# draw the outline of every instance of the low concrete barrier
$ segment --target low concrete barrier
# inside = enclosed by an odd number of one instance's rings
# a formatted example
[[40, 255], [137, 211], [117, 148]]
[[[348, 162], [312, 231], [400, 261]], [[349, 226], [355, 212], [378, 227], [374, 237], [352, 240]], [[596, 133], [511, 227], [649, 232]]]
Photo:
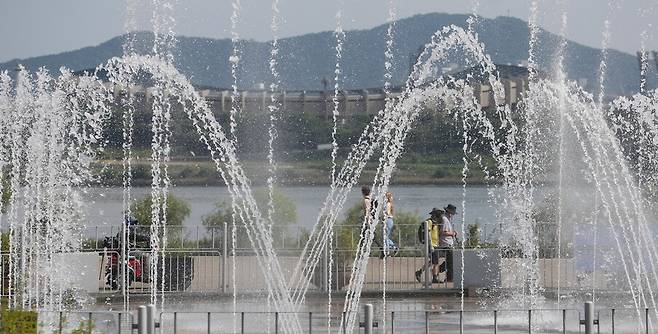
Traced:
[[[526, 258], [501, 258], [499, 249], [467, 249], [463, 251], [464, 265], [464, 288], [523, 288], [526, 283], [525, 272], [517, 268], [532, 267], [531, 261], [537, 261], [537, 282], [539, 286], [546, 288], [557, 288], [559, 279], [559, 286], [563, 288], [571, 288], [577, 285], [575, 262], [573, 258], [534, 259]], [[454, 250], [454, 257], [455, 273], [454, 279], [455, 287], [461, 288], [462, 274], [462, 250]]]

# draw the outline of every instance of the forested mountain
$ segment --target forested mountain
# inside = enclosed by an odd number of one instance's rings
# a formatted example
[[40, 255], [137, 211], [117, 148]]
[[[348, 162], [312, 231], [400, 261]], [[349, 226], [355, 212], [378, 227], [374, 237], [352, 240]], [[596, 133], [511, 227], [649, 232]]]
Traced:
[[[281, 39], [279, 69], [283, 90], [322, 89], [322, 78], [334, 78], [335, 54], [335, 38], [332, 32], [323, 32]], [[383, 25], [366, 30], [347, 31], [342, 62], [345, 76], [343, 87], [351, 89], [381, 87], [383, 83], [384, 59], [387, 26]], [[230, 40], [179, 36], [176, 52], [177, 66], [197, 85], [224, 88], [231, 86], [230, 65], [228, 60], [232, 47]], [[447, 25], [466, 26], [467, 15], [434, 13], [414, 16], [397, 21], [395, 29], [394, 83], [402, 86], [408, 74], [411, 60], [436, 31]], [[527, 59], [529, 33], [527, 23], [516, 18], [499, 17], [494, 19], [481, 19], [477, 26], [478, 37], [496, 64], [518, 64]], [[62, 65], [75, 71], [92, 68], [112, 57], [121, 55], [124, 36], [119, 36], [99, 45], [59, 54], [16, 60], [0, 64], [0, 70], [14, 70], [19, 63], [32, 70], [44, 66], [52, 71], [57, 71]], [[245, 40], [240, 45], [242, 52], [239, 80], [241, 89], [255, 88], [270, 81], [268, 62], [270, 43]], [[629, 94], [638, 91], [639, 67], [635, 56], [610, 49], [609, 56], [607, 88], [610, 95]], [[566, 68], [571, 79], [578, 80], [591, 90], [597, 89], [600, 50], [569, 41], [567, 49]], [[559, 38], [555, 35], [541, 29], [538, 46], [539, 62], [543, 70], [550, 71]], [[152, 34], [143, 32], [137, 34], [139, 52], [148, 52], [151, 48]], [[455, 59], [464, 58], [455, 53]]]

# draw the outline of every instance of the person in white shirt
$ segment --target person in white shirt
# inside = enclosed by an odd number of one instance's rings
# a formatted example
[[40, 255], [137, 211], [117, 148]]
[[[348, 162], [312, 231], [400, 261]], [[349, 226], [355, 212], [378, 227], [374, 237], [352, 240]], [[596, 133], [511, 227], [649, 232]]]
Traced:
[[391, 252], [392, 257], [396, 255], [398, 251], [398, 247], [395, 243], [391, 238], [394, 225], [394, 212], [393, 197], [391, 192], [386, 192], [385, 196], [386, 200], [386, 205], [385, 210], [386, 218], [385, 222], [386, 226], [386, 234], [384, 238], [384, 243], [387, 253]]
[[444, 209], [445, 213], [442, 215], [441, 222], [441, 227], [439, 239], [439, 248], [443, 254], [445, 261], [439, 266], [439, 272], [446, 272], [446, 282], [453, 282], [453, 273], [454, 269], [453, 262], [453, 249], [457, 233], [454, 229], [452, 222], [452, 217], [457, 214], [455, 205], [449, 204]]

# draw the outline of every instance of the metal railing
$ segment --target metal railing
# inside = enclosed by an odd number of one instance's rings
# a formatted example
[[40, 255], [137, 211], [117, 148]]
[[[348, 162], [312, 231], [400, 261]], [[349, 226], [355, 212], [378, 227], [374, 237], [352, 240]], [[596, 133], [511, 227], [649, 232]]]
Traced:
[[381, 310], [374, 309], [367, 303], [357, 315], [356, 325], [350, 332], [340, 320], [345, 314], [336, 311], [329, 317], [326, 311], [290, 312], [247, 311], [241, 312], [189, 311], [173, 311], [159, 312], [152, 306], [141, 306], [135, 311], [39, 311], [38, 324], [40, 331], [59, 333], [84, 332], [129, 334], [156, 333], [167, 334], [190, 333], [249, 333], [260, 332], [283, 333], [282, 321], [285, 316], [296, 314], [305, 333], [326, 333], [330, 323], [333, 332], [358, 333], [363, 329], [364, 333], [468, 333], [557, 333], [568, 334], [583, 333], [587, 334], [602, 333], [640, 333], [647, 334], [656, 332], [656, 310], [649, 308], [639, 310], [625, 308], [621, 309], [601, 308], [597, 309], [588, 301], [583, 308], [459, 310], [460, 309], [387, 311], [383, 319]]
[[38, 321], [39, 332], [59, 333], [109, 333], [124, 334], [133, 333], [133, 325], [135, 322], [132, 312], [124, 311], [39, 311], [38, 316]]
[[[168, 243], [166, 248], [179, 249], [223, 249], [231, 235], [231, 228], [229, 224], [224, 224], [217, 226], [205, 226], [201, 225], [183, 226], [166, 226]], [[104, 248], [113, 248], [106, 245], [117, 246], [121, 241], [122, 226], [106, 225], [108, 226], [87, 226], [80, 232], [83, 240], [82, 249], [87, 250], [100, 250]], [[301, 250], [308, 239], [309, 230], [300, 226], [275, 226], [272, 231], [273, 244], [277, 250]], [[334, 225], [334, 237], [331, 243], [333, 249], [345, 250], [349, 249], [354, 250], [358, 246], [361, 235], [361, 226], [351, 225]], [[400, 248], [418, 249], [423, 245], [418, 239], [418, 224], [396, 224], [390, 237]], [[150, 226], [138, 226], [130, 226], [127, 230], [127, 239], [131, 249], [149, 249]], [[498, 231], [496, 227], [484, 226], [479, 229], [478, 236], [481, 245], [490, 245], [498, 242]], [[244, 228], [239, 226], [236, 232], [238, 236], [236, 249], [245, 250], [251, 250], [251, 245], [245, 236]], [[374, 247], [379, 247], [383, 242], [383, 229], [381, 223], [376, 229], [375, 234]], [[558, 247], [541, 246], [549, 250], [540, 250], [540, 257], [555, 257], [550, 254], [556, 251]], [[550, 230], [552, 224], [538, 224], [538, 230]], [[508, 254], [515, 255], [515, 249], [509, 249]], [[563, 254], [567, 248], [563, 246]], [[459, 240], [465, 237], [460, 235]]]
[[120, 266], [121, 256], [118, 251], [106, 250], [99, 253], [100, 259], [100, 272], [98, 273], [99, 283], [99, 292], [115, 292], [120, 291], [121, 279], [121, 272]]
[[[656, 313], [654, 309], [644, 309], [641, 319], [637, 317], [637, 309], [623, 309], [625, 316], [621, 317], [619, 309], [603, 309], [595, 310], [592, 303], [586, 303], [583, 309], [566, 308], [560, 309], [511, 309], [489, 310], [449, 310], [387, 311], [383, 320], [381, 311], [372, 311], [372, 305], [367, 305], [357, 316], [358, 327], [351, 331], [359, 333], [359, 328], [363, 328], [365, 333], [430, 333], [555, 333], [569, 334], [580, 333], [652, 333], [656, 330], [652, 321], [651, 315]], [[160, 312], [159, 325], [162, 333], [185, 333], [193, 330], [197, 333], [241, 333], [264, 332], [281, 333], [280, 318], [287, 312], [198, 312]], [[343, 333], [348, 332], [340, 321], [342, 313], [332, 314], [330, 320], [325, 312], [296, 312], [307, 333], [320, 332], [327, 332], [327, 324], [331, 323], [332, 328], [336, 331], [342, 326]]]
[[[216, 282], [208, 292], [219, 291], [225, 292], [230, 283], [228, 277], [232, 277], [232, 260], [236, 261], [236, 279], [239, 283], [237, 288], [242, 291], [266, 289], [266, 285], [256, 283], [261, 272], [253, 250], [247, 245], [239, 245], [235, 250], [229, 249], [230, 228], [197, 226], [189, 227], [179, 227], [173, 226], [168, 228], [169, 243], [165, 258], [175, 257], [178, 263], [187, 261], [179, 255], [186, 254], [192, 255], [189, 259], [194, 266], [193, 284], [166, 284], [165, 291], [200, 291], [193, 288], [209, 284], [197, 282], [204, 276], [204, 282]], [[417, 241], [417, 226], [401, 225], [395, 232], [393, 238], [400, 248], [398, 255], [384, 260], [379, 257], [382, 249], [373, 246], [364, 289], [367, 290], [380, 289], [383, 284], [383, 266], [387, 267], [386, 280], [387, 288], [393, 290], [402, 290], [420, 288], [421, 284], [416, 280], [415, 271], [424, 266], [424, 246]], [[340, 225], [335, 227], [343, 232], [342, 236], [335, 237], [331, 245], [335, 248], [332, 268], [334, 291], [341, 290], [348, 284], [352, 270], [354, 250], [361, 232], [358, 227]], [[149, 227], [131, 227], [128, 236], [131, 246], [127, 259], [141, 264], [142, 274], [129, 279], [129, 293], [146, 293], [150, 292], [149, 261], [151, 253], [148, 249], [148, 241], [140, 245], [140, 238], [150, 232]], [[272, 235], [279, 235], [280, 242], [277, 248], [277, 254], [285, 267], [292, 270], [304, 242], [302, 230], [292, 234], [283, 232], [288, 229], [282, 229]], [[110, 236], [109, 245], [116, 248], [121, 237], [119, 227], [91, 227], [94, 237], [88, 240], [87, 245], [88, 249], [103, 249], [100, 235], [118, 233]], [[315, 274], [311, 279], [311, 290], [327, 291], [328, 253], [324, 253], [324, 260], [319, 262]], [[179, 275], [181, 266], [171, 266], [175, 269], [166, 277], [174, 277], [176, 281], [185, 281], [189, 275]], [[101, 287], [100, 292], [117, 290], [107, 285]], [[115, 252], [105, 250], [103, 262]], [[116, 272], [106, 274], [111, 281]], [[449, 283], [444, 283], [442, 287], [449, 287]], [[219, 270], [208, 269], [219, 266]]]
[[[411, 249], [418, 249], [425, 245], [418, 240], [418, 232], [419, 224], [395, 224], [392, 232], [389, 237], [396, 245], [402, 249], [408, 248]], [[334, 225], [335, 234], [331, 245], [335, 249], [354, 249], [358, 246], [361, 235], [361, 226], [349, 225]], [[490, 227], [484, 227], [480, 229], [479, 236], [481, 243], [493, 243], [498, 241], [497, 236]], [[381, 223], [376, 227], [375, 234], [375, 238], [373, 243], [374, 247], [380, 247], [384, 241], [384, 231]], [[459, 238], [463, 238], [460, 234]]]
[[[229, 235], [224, 227], [220, 226], [207, 227], [203, 226], [166, 226], [168, 241], [167, 248], [186, 249], [222, 249], [224, 245], [224, 239]], [[119, 248], [122, 230], [121, 226], [88, 226], [81, 232], [83, 240], [82, 249], [87, 250], [100, 250], [104, 248]], [[150, 246], [150, 226], [131, 226], [126, 231], [128, 243], [131, 249], [149, 250]]]
[[[227, 275], [226, 256], [219, 251], [205, 250], [196, 250], [188, 251], [173, 250], [164, 252], [164, 260], [161, 252], [157, 252], [155, 259], [150, 252], [138, 251], [131, 251], [128, 256], [129, 266], [129, 273], [127, 292], [131, 294], [150, 294], [153, 279], [159, 291], [162, 287], [166, 293], [189, 292], [225, 292], [227, 285]], [[151, 261], [155, 261], [155, 277], [151, 277]]]
[[[218, 226], [166, 226], [167, 242], [167, 248], [174, 249], [223, 249], [230, 242], [229, 238], [232, 234], [230, 225], [224, 224]], [[119, 248], [121, 241], [122, 226], [88, 226], [81, 231], [82, 245], [82, 250], [101, 250], [105, 248]], [[306, 231], [299, 227], [274, 226], [272, 232], [273, 245], [278, 249], [302, 249], [306, 241]], [[146, 250], [150, 248], [150, 236], [151, 230], [150, 226], [131, 226], [125, 231], [130, 249]], [[246, 237], [246, 233], [240, 225], [235, 232], [238, 236], [236, 249], [251, 250], [251, 245]]]
[[268, 312], [264, 311], [230, 312], [200, 312], [160, 312], [159, 325], [161, 329], [161, 334], [172, 333], [172, 334], [185, 333], [193, 331], [201, 333], [254, 333], [258, 332], [283, 333], [281, 322], [283, 317], [287, 315], [296, 314], [300, 321], [305, 333], [326, 333], [329, 320], [333, 329], [341, 328], [341, 312], [332, 315], [330, 320], [327, 313], [321, 312]]

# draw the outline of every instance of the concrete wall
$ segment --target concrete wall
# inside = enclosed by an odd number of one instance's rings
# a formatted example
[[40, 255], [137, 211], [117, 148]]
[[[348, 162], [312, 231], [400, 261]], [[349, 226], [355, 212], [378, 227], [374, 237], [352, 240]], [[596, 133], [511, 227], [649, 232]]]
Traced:
[[[488, 249], [484, 250], [464, 250], [464, 288], [494, 288], [498, 287], [509, 288], [522, 288], [526, 283], [526, 268], [532, 266], [531, 259], [521, 258], [500, 258], [497, 249]], [[538, 285], [545, 288], [557, 288], [559, 279], [559, 286], [565, 288], [574, 288], [578, 285], [574, 259], [559, 259], [538, 259]], [[455, 287], [459, 287], [461, 280], [461, 251], [454, 251], [455, 274], [454, 279]]]
[[[72, 289], [90, 292], [98, 292], [98, 287], [99, 271], [102, 265], [101, 260], [103, 258], [96, 253], [80, 252], [74, 253], [66, 253], [54, 254], [52, 260], [53, 262], [54, 274], [60, 278], [55, 280], [52, 284], [63, 284], [63, 290]], [[51, 288], [56, 289], [56, 287]]]
[[[464, 287], [468, 288], [472, 287], [493, 288], [500, 286], [503, 274], [501, 272], [501, 258], [497, 249], [486, 249], [482, 250], [464, 250]], [[455, 268], [453, 279], [456, 288], [461, 288], [462, 276], [462, 252], [458, 250], [453, 252], [453, 261]]]
[[[420, 288], [421, 284], [417, 282], [414, 275], [416, 271], [424, 265], [423, 257], [391, 257], [386, 259], [386, 275], [387, 289], [393, 290], [398, 289], [409, 289]], [[363, 290], [381, 290], [384, 268], [384, 259], [370, 257], [366, 271]], [[338, 283], [338, 290], [342, 290], [346, 289], [350, 279], [351, 271], [350, 267], [344, 268], [335, 268], [343, 271], [332, 275], [336, 278], [342, 281]]]

